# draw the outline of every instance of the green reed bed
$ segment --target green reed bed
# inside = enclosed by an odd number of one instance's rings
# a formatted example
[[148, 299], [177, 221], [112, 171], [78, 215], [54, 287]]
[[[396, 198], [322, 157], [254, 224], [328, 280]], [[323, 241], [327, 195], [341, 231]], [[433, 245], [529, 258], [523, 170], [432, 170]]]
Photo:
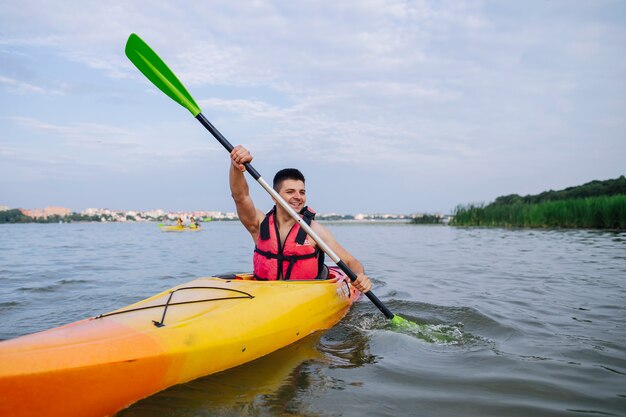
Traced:
[[458, 206], [455, 211], [452, 225], [461, 226], [527, 227], [532, 228], [584, 228], [607, 229], [626, 229], [626, 194], [605, 196], [549, 201], [533, 204], [518, 202], [511, 204], [499, 204]]

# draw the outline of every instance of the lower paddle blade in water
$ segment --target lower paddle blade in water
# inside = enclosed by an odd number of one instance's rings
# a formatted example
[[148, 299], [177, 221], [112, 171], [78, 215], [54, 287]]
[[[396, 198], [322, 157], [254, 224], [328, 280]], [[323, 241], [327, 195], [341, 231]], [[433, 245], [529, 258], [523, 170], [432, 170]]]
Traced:
[[459, 333], [458, 328], [453, 330], [457, 330], [451, 334], [448, 332], [442, 331], [435, 326], [420, 324], [411, 321], [396, 315], [390, 320], [393, 327], [402, 331], [415, 335], [421, 339], [432, 343], [443, 344], [455, 344], [459, 343], [456, 333]]

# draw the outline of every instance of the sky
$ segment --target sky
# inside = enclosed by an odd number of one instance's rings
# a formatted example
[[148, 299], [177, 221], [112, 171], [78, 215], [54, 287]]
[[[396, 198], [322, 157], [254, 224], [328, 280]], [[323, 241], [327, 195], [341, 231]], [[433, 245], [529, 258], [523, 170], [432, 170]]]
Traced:
[[[277, 169], [296, 166], [306, 175], [309, 206], [322, 213], [451, 213], [459, 204], [486, 203], [506, 194], [531, 194], [626, 175], [626, 2], [621, 0], [437, 1], [354, 0], [350, 1], [109, 1], [105, 2], [4, 0], [0, 4], [0, 204], [15, 208], [37, 208], [55, 205], [78, 211], [91, 207], [127, 210], [235, 210], [228, 186], [229, 155], [188, 111], [157, 90], [128, 60], [123, 52], [128, 35], [137, 33], [161, 56], [197, 101], [203, 113], [233, 145], [244, 144], [254, 155], [253, 165], [269, 183]], [[257, 207], [268, 211], [272, 201], [250, 177], [251, 193]]]

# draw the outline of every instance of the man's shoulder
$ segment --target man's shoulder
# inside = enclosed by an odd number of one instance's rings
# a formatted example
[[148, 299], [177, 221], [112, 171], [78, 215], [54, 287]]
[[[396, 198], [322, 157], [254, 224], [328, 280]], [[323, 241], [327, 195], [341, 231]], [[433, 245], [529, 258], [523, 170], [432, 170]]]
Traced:
[[330, 234], [330, 232], [328, 228], [319, 222], [320, 221], [313, 220], [311, 223], [311, 227], [316, 233], [321, 234]]

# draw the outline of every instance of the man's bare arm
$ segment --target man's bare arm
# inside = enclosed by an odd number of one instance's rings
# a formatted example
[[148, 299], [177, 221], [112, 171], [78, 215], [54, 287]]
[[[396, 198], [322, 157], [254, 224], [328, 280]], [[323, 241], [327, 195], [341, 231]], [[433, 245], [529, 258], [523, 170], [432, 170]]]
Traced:
[[249, 187], [246, 179], [244, 175], [245, 171], [244, 163], [252, 161], [252, 156], [246, 149], [240, 146], [236, 146], [231, 153], [231, 161], [229, 175], [229, 181], [232, 197], [235, 202], [238, 216], [241, 222], [251, 235], [254, 241], [258, 240], [259, 229], [259, 225], [264, 217], [263, 213], [255, 208], [254, 203], [249, 193]]

